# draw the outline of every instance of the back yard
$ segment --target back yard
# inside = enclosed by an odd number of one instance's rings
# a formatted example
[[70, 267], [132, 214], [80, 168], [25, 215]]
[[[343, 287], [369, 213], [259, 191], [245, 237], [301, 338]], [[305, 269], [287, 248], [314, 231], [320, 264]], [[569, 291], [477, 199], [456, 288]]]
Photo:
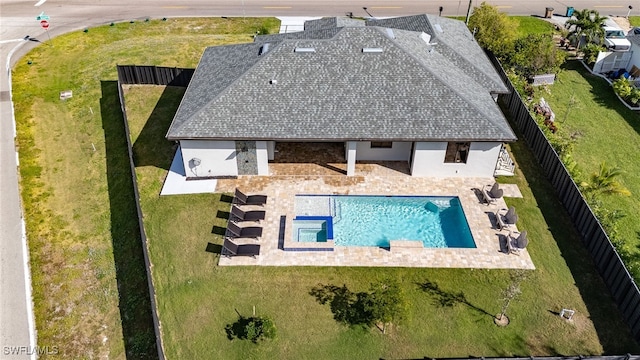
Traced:
[[[608, 315], [615, 312], [599, 278], [589, 262], [579, 261], [588, 257], [576, 236], [564, 226], [566, 220], [525, 148], [519, 143], [512, 147], [521, 169], [517, 176], [503, 181], [516, 182], [524, 194], [524, 199], [509, 199], [509, 204], [517, 206], [523, 226], [531, 231], [530, 253], [537, 268], [523, 285], [523, 294], [511, 310], [512, 324], [503, 329], [493, 325], [492, 317], [500, 308], [501, 291], [508, 284], [509, 270], [296, 267], [216, 267], [222, 237], [211, 229], [225, 226], [230, 204], [229, 194], [158, 196], [164, 176], [171, 160], [172, 146], [163, 138], [184, 90], [177, 88], [134, 86], [128, 88], [125, 96], [136, 156], [144, 156], [146, 160], [137, 169], [154, 272], [154, 280], [158, 291], [159, 309], [165, 335], [163, 339], [169, 357], [186, 358], [205, 353], [214, 357], [241, 358], [250, 352], [256, 358], [333, 358], [410, 357], [489, 356], [616, 353], [638, 346], [630, 340], [619, 342], [617, 336], [626, 326]], [[387, 277], [397, 278], [409, 300], [408, 316], [384, 336], [376, 329], [346, 326], [333, 320], [329, 307], [320, 305], [309, 293], [317, 284], [345, 285], [352, 291], [365, 291], [371, 283]], [[238, 314], [250, 316], [254, 305], [258, 314], [272, 317], [278, 329], [278, 339], [260, 344], [227, 339], [224, 328], [237, 320]], [[570, 304], [580, 315], [572, 322], [563, 322], [556, 314], [565, 304]], [[424, 289], [422, 284], [435, 284], [437, 288]], [[529, 184], [523, 175], [534, 180]]]

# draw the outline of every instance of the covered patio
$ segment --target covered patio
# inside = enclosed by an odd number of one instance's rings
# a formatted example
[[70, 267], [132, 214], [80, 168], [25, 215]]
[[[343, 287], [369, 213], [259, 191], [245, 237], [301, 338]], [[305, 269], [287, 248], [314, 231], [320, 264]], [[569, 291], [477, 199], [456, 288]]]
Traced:
[[[298, 176], [303, 175], [328, 176], [347, 175], [347, 164], [345, 142], [276, 142], [273, 160], [269, 161], [269, 176]], [[410, 175], [410, 167], [408, 162], [402, 161], [355, 161], [354, 176], [365, 176], [372, 175], [389, 176]]]

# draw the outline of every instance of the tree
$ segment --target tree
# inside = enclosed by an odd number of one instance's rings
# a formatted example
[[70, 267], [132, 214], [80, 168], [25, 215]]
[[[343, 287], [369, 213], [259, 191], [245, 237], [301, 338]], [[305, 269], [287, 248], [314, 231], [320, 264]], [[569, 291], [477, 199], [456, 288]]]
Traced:
[[511, 272], [510, 277], [510, 282], [506, 289], [502, 292], [503, 298], [502, 296], [503, 303], [500, 314], [496, 315], [495, 321], [497, 324], [506, 325], [508, 324], [508, 319], [506, 315], [507, 310], [514, 299], [515, 299], [521, 294], [521, 290], [520, 286], [523, 281], [529, 276], [529, 272], [525, 270], [519, 269]]
[[364, 294], [363, 298], [361, 299], [365, 312], [369, 314], [372, 322], [382, 324], [381, 332], [386, 333], [386, 325], [404, 317], [406, 310], [406, 302], [402, 291], [398, 283], [392, 279], [386, 279], [388, 280], [372, 284], [369, 292]]
[[262, 340], [275, 338], [276, 334], [276, 326], [270, 318], [257, 316], [245, 317], [239, 314], [238, 313], [239, 318], [235, 323], [226, 325], [225, 329], [228, 339], [232, 340], [232, 339], [236, 338], [245, 340], [249, 340], [254, 343], [257, 343]]
[[538, 74], [549, 73], [557, 73], [565, 60], [565, 52], [559, 50], [554, 42], [551, 34], [530, 34], [525, 37], [517, 39], [514, 44], [514, 51], [509, 60], [510, 64], [515, 67], [518, 72], [527, 77]]
[[574, 13], [575, 19], [571, 19], [566, 22], [566, 24], [569, 28], [574, 27], [569, 36], [570, 38], [574, 38], [579, 46], [581, 43], [581, 38], [584, 37], [587, 43], [592, 43], [596, 39], [602, 39], [604, 36], [604, 30], [602, 27], [603, 22], [608, 18], [600, 15], [599, 12], [595, 10], [584, 9]]
[[592, 174], [589, 184], [586, 182], [580, 183], [585, 195], [588, 200], [593, 200], [599, 196], [604, 194], [607, 195], [616, 194], [628, 196], [630, 195], [629, 190], [622, 185], [617, 179], [622, 174], [622, 170], [617, 167], [608, 167], [605, 162], [602, 162], [598, 172]]
[[483, 2], [480, 7], [475, 8], [469, 20], [469, 29], [473, 32], [476, 39], [480, 46], [492, 52], [500, 58], [505, 58], [513, 52], [513, 45], [517, 35], [516, 31], [518, 24], [515, 20], [510, 19], [503, 13], [499, 12], [496, 7]]

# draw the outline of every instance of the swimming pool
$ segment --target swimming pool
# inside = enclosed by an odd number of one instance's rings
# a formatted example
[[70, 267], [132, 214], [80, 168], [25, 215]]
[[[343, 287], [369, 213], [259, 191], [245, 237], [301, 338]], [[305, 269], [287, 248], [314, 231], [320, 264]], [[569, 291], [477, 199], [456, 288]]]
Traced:
[[475, 243], [458, 197], [408, 196], [384, 196], [298, 195], [296, 201], [303, 215], [332, 216], [334, 245], [339, 246], [366, 246], [389, 247], [392, 240], [408, 240], [421, 241], [425, 248], [476, 248]]

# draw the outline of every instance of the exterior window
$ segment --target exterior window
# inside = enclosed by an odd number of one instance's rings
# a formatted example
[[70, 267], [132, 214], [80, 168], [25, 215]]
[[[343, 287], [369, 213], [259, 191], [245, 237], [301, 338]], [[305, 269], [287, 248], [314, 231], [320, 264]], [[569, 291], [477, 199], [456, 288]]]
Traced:
[[388, 142], [384, 141], [386, 142], [371, 142], [370, 148], [392, 148], [392, 142]]
[[444, 162], [447, 163], [466, 163], [469, 151], [470, 146], [470, 142], [448, 142]]

